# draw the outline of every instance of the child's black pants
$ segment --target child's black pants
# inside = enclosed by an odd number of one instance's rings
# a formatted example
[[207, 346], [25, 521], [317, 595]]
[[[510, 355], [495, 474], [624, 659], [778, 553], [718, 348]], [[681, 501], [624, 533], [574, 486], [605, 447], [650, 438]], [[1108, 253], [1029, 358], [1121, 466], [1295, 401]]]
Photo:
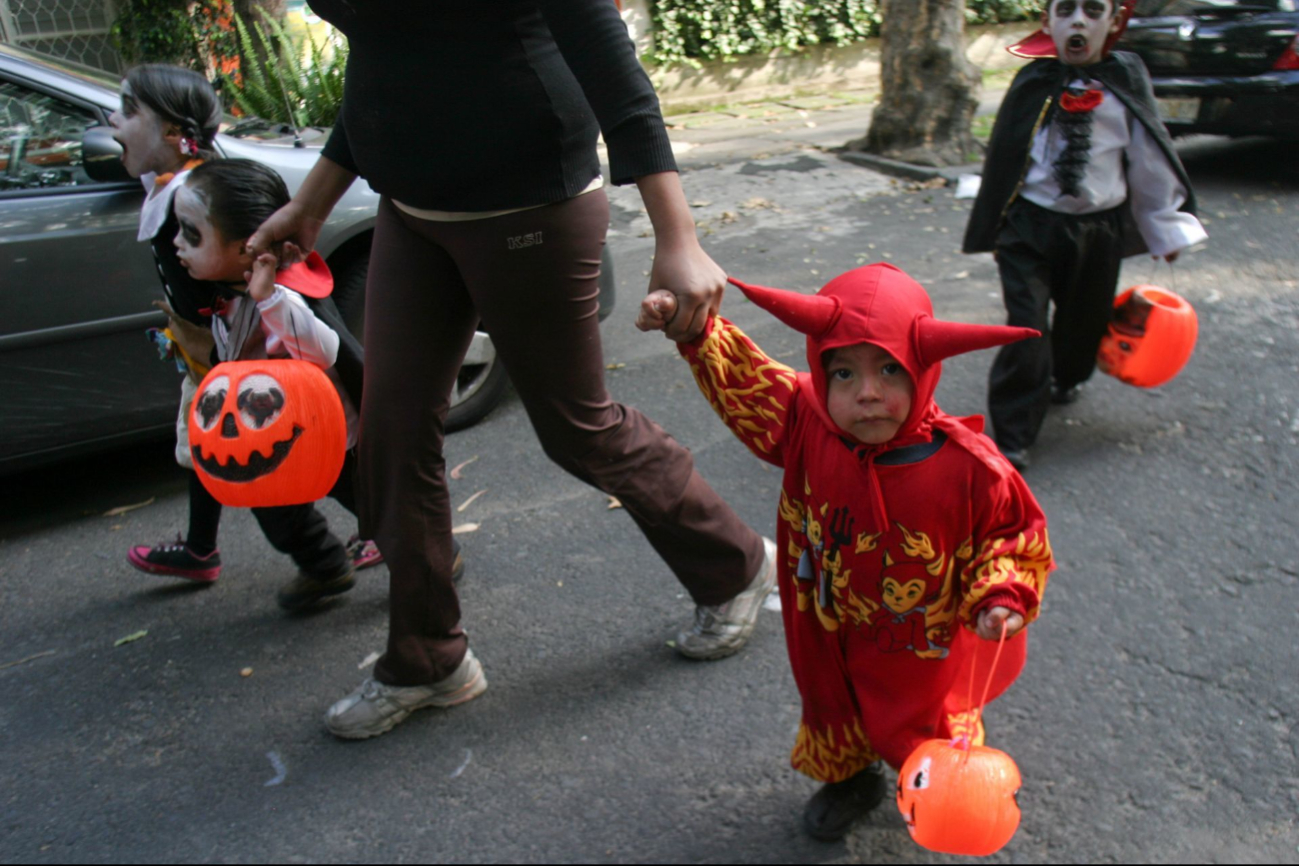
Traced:
[[[1064, 390], [1086, 381], [1094, 372], [1098, 347], [1111, 319], [1121, 260], [1121, 207], [1080, 217], [1047, 210], [1021, 198], [1012, 205], [997, 239], [996, 249], [1009, 325], [1034, 328], [1042, 332], [1042, 338], [1017, 342], [1001, 348], [990, 373], [989, 410], [997, 443], [1002, 450], [1023, 450], [1035, 442], [1050, 403], [1052, 384]], [[1048, 316], [1051, 303], [1055, 306], [1054, 317]]]
[[[345, 545], [330, 531], [327, 519], [319, 511], [313, 503], [299, 505], [251, 509], [267, 539], [275, 549], [290, 556], [301, 571], [308, 576], [327, 579], [340, 575], [348, 568], [349, 558]], [[355, 449], [347, 451], [343, 468], [339, 478], [329, 495], [355, 515], [356, 509], [354, 482], [357, 464]]]

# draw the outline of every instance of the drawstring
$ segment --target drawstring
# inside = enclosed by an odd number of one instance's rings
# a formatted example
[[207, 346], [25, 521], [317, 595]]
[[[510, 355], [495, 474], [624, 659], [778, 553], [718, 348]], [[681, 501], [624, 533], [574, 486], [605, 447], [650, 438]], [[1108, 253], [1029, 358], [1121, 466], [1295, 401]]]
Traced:
[[854, 449], [856, 455], [860, 462], [864, 463], [869, 482], [871, 496], [880, 519], [877, 529], [881, 531], [886, 531], [890, 524], [888, 512], [875, 462], [880, 453], [880, 448], [861, 445]]

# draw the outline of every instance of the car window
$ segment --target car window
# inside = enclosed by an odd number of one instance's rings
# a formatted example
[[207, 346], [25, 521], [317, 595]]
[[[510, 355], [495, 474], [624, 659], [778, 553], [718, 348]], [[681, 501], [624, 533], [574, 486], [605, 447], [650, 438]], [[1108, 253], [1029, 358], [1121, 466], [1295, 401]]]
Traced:
[[1190, 16], [1218, 11], [1231, 11], [1241, 9], [1264, 11], [1295, 11], [1295, 0], [1139, 0], [1135, 13], [1138, 17], [1181, 16]]
[[81, 138], [86, 129], [100, 122], [93, 112], [9, 81], [0, 80], [0, 191], [36, 189], [72, 186], [93, 183], [83, 169]]

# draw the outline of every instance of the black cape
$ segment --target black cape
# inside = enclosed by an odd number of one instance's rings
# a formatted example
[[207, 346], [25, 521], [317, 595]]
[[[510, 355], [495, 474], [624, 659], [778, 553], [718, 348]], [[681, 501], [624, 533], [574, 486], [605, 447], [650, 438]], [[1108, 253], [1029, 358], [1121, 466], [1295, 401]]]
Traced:
[[[993, 251], [1008, 208], [1015, 199], [1028, 168], [1035, 130], [1053, 122], [1061, 93], [1080, 72], [1054, 59], [1037, 59], [1023, 67], [1014, 80], [999, 110], [985, 159], [981, 189], [973, 207], [962, 250], [967, 253]], [[1190, 180], [1174, 148], [1172, 140], [1159, 117], [1150, 75], [1141, 59], [1133, 53], [1116, 51], [1100, 62], [1085, 69], [1086, 75], [1104, 84], [1142, 124], [1160, 147], [1188, 194], [1181, 211], [1196, 214], [1196, 203]], [[1123, 257], [1149, 252], [1132, 214], [1129, 200], [1123, 207]]]

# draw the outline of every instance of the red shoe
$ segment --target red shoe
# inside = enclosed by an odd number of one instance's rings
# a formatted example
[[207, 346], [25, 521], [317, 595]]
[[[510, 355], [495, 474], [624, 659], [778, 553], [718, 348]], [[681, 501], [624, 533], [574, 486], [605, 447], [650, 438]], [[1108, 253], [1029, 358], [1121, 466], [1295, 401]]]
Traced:
[[214, 583], [217, 579], [221, 569], [220, 551], [215, 550], [206, 556], [200, 557], [193, 553], [179, 537], [175, 543], [160, 544], [153, 547], [139, 546], [132, 547], [128, 553], [128, 562], [137, 569], [148, 573], [176, 577], [200, 583]]

